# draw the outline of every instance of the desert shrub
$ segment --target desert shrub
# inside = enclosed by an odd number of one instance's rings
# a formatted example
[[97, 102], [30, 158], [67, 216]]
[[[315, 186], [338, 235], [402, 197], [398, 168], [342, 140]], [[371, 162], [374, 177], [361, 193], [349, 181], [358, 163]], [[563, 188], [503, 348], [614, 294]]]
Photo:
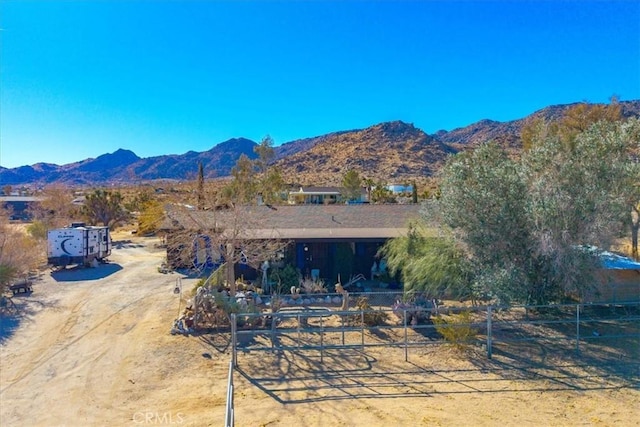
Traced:
[[281, 294], [287, 292], [293, 287], [297, 287], [300, 282], [300, 276], [296, 268], [289, 264], [282, 268], [275, 268], [270, 271], [269, 276], [269, 281], [274, 283], [272, 293], [277, 294]]
[[47, 226], [41, 221], [36, 220], [31, 224], [27, 226], [27, 233], [32, 237], [39, 240], [43, 240], [47, 239]]
[[423, 323], [429, 320], [431, 316], [431, 313], [428, 309], [429, 307], [419, 305], [414, 302], [410, 302], [396, 301], [392, 306], [392, 312], [400, 319], [404, 319], [404, 313], [406, 310], [407, 317], [407, 321], [412, 325], [416, 325], [421, 322]]
[[300, 281], [300, 288], [301, 292], [306, 294], [321, 293], [327, 293], [327, 288], [323, 280], [315, 280], [308, 278], [306, 278]]
[[367, 297], [363, 296], [356, 299], [356, 306], [359, 311], [363, 311], [362, 317], [359, 315], [351, 316], [351, 323], [360, 324], [363, 320], [365, 325], [370, 326], [375, 326], [384, 325], [388, 317], [388, 313], [385, 312], [379, 309], [375, 309], [371, 306]]
[[411, 292], [412, 293], [405, 293], [402, 300], [396, 301], [392, 306], [393, 313], [400, 319], [404, 319], [404, 313], [406, 310], [408, 323], [415, 325], [426, 322], [431, 318], [432, 310], [436, 308], [435, 301], [424, 297], [424, 295]]
[[9, 222], [6, 212], [0, 210], [0, 295], [10, 283], [18, 277], [27, 274], [29, 270], [36, 269], [41, 261], [40, 256], [44, 257], [46, 253], [45, 245], [31, 237], [22, 231], [12, 226]]
[[448, 343], [453, 345], [456, 349], [463, 350], [474, 340], [478, 333], [471, 324], [472, 322], [470, 311], [466, 310], [459, 313], [446, 316], [441, 315], [433, 318], [436, 330]]
[[191, 296], [195, 296], [198, 292], [199, 288], [203, 287], [205, 284], [207, 280], [207, 278], [202, 278], [198, 280], [191, 291]]

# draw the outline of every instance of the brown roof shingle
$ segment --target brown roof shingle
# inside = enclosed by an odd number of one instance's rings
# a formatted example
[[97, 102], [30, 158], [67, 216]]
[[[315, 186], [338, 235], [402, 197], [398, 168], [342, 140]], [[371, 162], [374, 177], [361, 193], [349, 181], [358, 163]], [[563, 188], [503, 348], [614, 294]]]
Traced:
[[397, 237], [406, 233], [409, 221], [419, 216], [420, 205], [402, 205], [398, 204], [378, 205], [361, 204], [353, 205], [296, 205], [274, 206], [242, 206], [226, 210], [212, 211], [199, 211], [183, 209], [168, 209], [168, 220], [162, 228], [169, 230], [181, 225], [187, 229], [224, 229], [232, 227], [246, 229], [246, 235], [255, 238], [284, 238], [288, 239], [303, 238], [325, 239], [372, 238], [384, 238]]

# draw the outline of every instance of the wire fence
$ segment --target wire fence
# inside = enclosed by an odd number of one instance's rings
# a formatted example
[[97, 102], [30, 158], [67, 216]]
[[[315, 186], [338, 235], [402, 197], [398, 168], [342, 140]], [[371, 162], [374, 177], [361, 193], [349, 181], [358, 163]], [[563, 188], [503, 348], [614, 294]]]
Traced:
[[[233, 314], [231, 324], [231, 346], [233, 367], [237, 366], [238, 352], [318, 351], [322, 360], [325, 350], [376, 347], [393, 347], [403, 349], [406, 361], [412, 348], [448, 344], [480, 347], [490, 359], [496, 346], [524, 346], [531, 344], [553, 346], [564, 351], [570, 350], [580, 353], [584, 346], [628, 343], [629, 352], [620, 356], [638, 361], [640, 346], [640, 302], [621, 304], [574, 304], [506, 307], [502, 306], [446, 307], [435, 305], [427, 308], [415, 305], [406, 305], [395, 299], [394, 307], [385, 307], [379, 301], [392, 301], [395, 295], [381, 294], [372, 302], [379, 308], [339, 310], [333, 307], [309, 304], [285, 306], [274, 312]], [[349, 307], [358, 299], [352, 297]]]
[[[402, 301], [402, 293], [387, 293], [366, 294], [367, 302], [375, 308], [361, 309], [363, 295], [354, 295], [346, 302], [336, 296], [308, 297], [299, 302], [274, 306], [270, 312], [232, 314], [228, 335], [231, 348], [225, 426], [233, 426], [233, 371], [238, 368], [238, 355], [251, 352], [280, 354], [288, 352], [318, 356], [320, 365], [331, 364], [335, 359], [335, 350], [342, 354], [351, 349], [364, 353], [367, 348], [395, 348], [403, 352], [405, 362], [409, 361], [410, 353], [419, 349], [448, 345], [477, 348], [491, 360], [496, 349], [511, 353], [519, 351], [523, 359], [533, 363], [531, 348], [542, 349], [548, 354], [572, 354], [580, 357], [580, 362], [596, 366], [610, 363], [618, 367], [615, 372], [631, 375], [632, 383], [637, 385], [640, 380], [640, 302], [620, 304], [576, 304], [521, 306], [443, 306], [434, 301], [426, 307]], [[266, 301], [265, 307], [269, 307], [273, 301]]]

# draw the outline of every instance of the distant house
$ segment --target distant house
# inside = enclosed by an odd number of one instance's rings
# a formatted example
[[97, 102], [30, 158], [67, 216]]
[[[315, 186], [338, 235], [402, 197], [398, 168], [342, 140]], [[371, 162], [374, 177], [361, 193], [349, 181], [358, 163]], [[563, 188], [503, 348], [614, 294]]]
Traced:
[[41, 197], [29, 196], [0, 196], [0, 205], [4, 209], [10, 211], [10, 220], [29, 220], [31, 216], [29, 209], [45, 199]]
[[[341, 203], [344, 201], [343, 194], [343, 189], [338, 187], [299, 187], [299, 189], [289, 191], [287, 199], [288, 203], [292, 205], [309, 204], [330, 204]], [[353, 201], [353, 203], [363, 203], [368, 201], [366, 189], [362, 188], [360, 199]]]
[[386, 188], [388, 190], [393, 194], [408, 194], [413, 192], [413, 187], [414, 186], [410, 185], [390, 184], [392, 185], [387, 185]]
[[[245, 239], [287, 241], [288, 245], [283, 258], [285, 262], [294, 266], [304, 275], [311, 277], [311, 272], [333, 284], [340, 274], [343, 282], [348, 280], [350, 276], [361, 274], [369, 278], [379, 249], [388, 239], [407, 235], [409, 222], [419, 217], [420, 205], [380, 205], [358, 204], [354, 205], [338, 204], [302, 205], [240, 207], [240, 214], [246, 219], [243, 223]], [[169, 212], [161, 230], [165, 232], [168, 248], [175, 247], [171, 237], [187, 230], [193, 230], [193, 262], [215, 261], [218, 257], [216, 248], [205, 246], [214, 232], [221, 233], [234, 222], [233, 211], [176, 211]], [[239, 265], [237, 273], [249, 279], [255, 278], [258, 272]], [[167, 259], [173, 266], [179, 258], [168, 249]], [[202, 253], [203, 248], [198, 246], [198, 241], [204, 241], [206, 254]]]
[[86, 196], [82, 195], [79, 195], [73, 199], [71, 203], [76, 206], [82, 206], [85, 204], [86, 200]]

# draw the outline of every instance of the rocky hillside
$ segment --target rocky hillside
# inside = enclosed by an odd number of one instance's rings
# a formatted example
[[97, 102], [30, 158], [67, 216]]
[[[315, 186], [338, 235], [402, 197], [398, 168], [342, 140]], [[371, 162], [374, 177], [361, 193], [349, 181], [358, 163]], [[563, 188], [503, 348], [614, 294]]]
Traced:
[[[457, 148], [462, 148], [466, 146], [473, 146], [490, 141], [496, 142], [507, 148], [521, 148], [520, 134], [523, 126], [535, 119], [542, 119], [547, 122], [559, 120], [569, 108], [574, 107], [577, 103], [571, 104], [550, 106], [537, 111], [530, 115], [520, 119], [506, 122], [500, 122], [489, 120], [483, 120], [465, 127], [452, 130], [453, 131], [439, 131], [433, 136], [438, 140], [445, 143], [450, 144]], [[640, 117], [640, 100], [634, 101], [626, 101], [620, 103], [623, 117]]]
[[[518, 150], [521, 146], [520, 134], [524, 124], [539, 117], [547, 121], [559, 119], [573, 104], [547, 107], [521, 119], [505, 122], [483, 120], [465, 127], [429, 135], [410, 124], [399, 121], [380, 123], [365, 129], [335, 132], [315, 137], [288, 142], [276, 148], [276, 165], [280, 167], [287, 182], [297, 184], [338, 185], [346, 170], [355, 168], [363, 177], [399, 182], [432, 176], [442, 165], [448, 156], [459, 151], [469, 149], [488, 141], [494, 141], [509, 149]], [[243, 154], [255, 159], [254, 149], [256, 142], [243, 138], [236, 138], [215, 145], [208, 151], [140, 158], [131, 151], [122, 149], [99, 157], [61, 166], [45, 163], [10, 169], [0, 167], [0, 185], [10, 185], [34, 183], [44, 184], [59, 183], [73, 185], [87, 185], [128, 183], [161, 179], [182, 180], [195, 180], [199, 163], [203, 164], [206, 177], [211, 179], [229, 175], [238, 158]], [[640, 100], [621, 102], [622, 113], [625, 117], [640, 116]]]
[[228, 176], [237, 159], [243, 154], [255, 159], [253, 148], [257, 143], [244, 138], [235, 138], [216, 145], [210, 150], [203, 152], [190, 151], [180, 155], [168, 155], [145, 158], [141, 158], [128, 150], [120, 149], [113, 153], [102, 155], [96, 158], [60, 166], [52, 164], [42, 163], [10, 169], [0, 167], [0, 184], [5, 185], [27, 184], [34, 183], [41, 184], [90, 185], [111, 183], [120, 184], [161, 179], [166, 180], [181, 180], [196, 179], [198, 164], [202, 162], [207, 179]]
[[455, 153], [452, 148], [410, 124], [399, 121], [378, 124], [365, 129], [328, 135], [306, 150], [292, 154], [277, 161], [276, 165], [280, 167], [287, 180], [301, 184], [315, 184], [338, 185], [346, 170], [353, 169], [359, 172], [362, 176], [376, 180], [380, 179], [386, 181], [409, 179], [421, 176], [430, 176], [442, 165], [448, 155]]

